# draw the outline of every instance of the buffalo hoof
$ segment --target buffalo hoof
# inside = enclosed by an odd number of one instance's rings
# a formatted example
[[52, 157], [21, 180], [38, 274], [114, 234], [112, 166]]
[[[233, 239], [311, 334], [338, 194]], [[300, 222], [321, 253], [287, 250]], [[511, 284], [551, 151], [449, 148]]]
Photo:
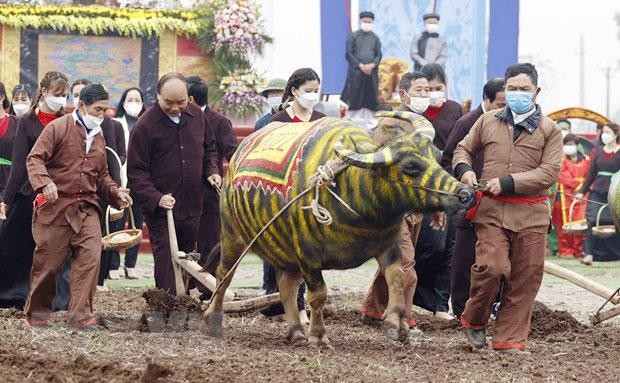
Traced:
[[296, 325], [289, 329], [287, 337], [288, 341], [294, 344], [298, 345], [302, 345], [306, 343], [307, 339], [302, 325]]
[[333, 347], [326, 334], [319, 336], [321, 337], [312, 335], [308, 338], [308, 345], [315, 347], [317, 347], [327, 349], [333, 349]]
[[384, 332], [387, 337], [392, 340], [400, 342], [406, 345], [409, 341], [409, 328], [405, 321], [401, 319], [399, 328], [393, 327], [387, 327]]
[[223, 320], [223, 313], [209, 313], [206, 317], [206, 332], [205, 330], [206, 335], [215, 338], [223, 338], [223, 330], [222, 326]]

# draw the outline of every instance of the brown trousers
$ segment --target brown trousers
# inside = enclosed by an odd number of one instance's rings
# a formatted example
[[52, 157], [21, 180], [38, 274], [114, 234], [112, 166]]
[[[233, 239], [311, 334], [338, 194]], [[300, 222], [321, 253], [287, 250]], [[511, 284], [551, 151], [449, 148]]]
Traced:
[[[149, 232], [149, 238], [155, 262], [154, 269], [155, 284], [157, 288], [163, 289], [174, 295], [176, 294], [176, 289], [174, 271], [170, 253], [170, 247], [168, 230], [166, 217], [147, 217], [146, 221]], [[200, 216], [182, 220], [174, 220], [179, 250], [187, 253], [195, 250], [199, 227]]]
[[461, 316], [461, 322], [466, 328], [481, 329], [486, 327], [492, 306], [504, 281], [500, 307], [496, 321], [492, 345], [494, 349], [509, 349], [516, 348], [524, 350], [530, 327], [530, 323], [534, 300], [541, 284], [543, 275], [546, 239], [546, 233], [526, 232], [515, 232], [490, 224], [476, 224], [476, 232], [478, 239], [476, 246], [476, 262], [471, 269], [471, 284], [470, 297]]
[[[415, 322], [412, 315], [413, 296], [414, 298], [417, 281], [417, 276], [414, 268], [415, 264], [415, 246], [421, 226], [421, 218], [415, 214], [405, 219], [401, 227], [399, 243], [402, 255], [401, 262], [404, 273], [403, 288], [403, 292], [407, 314], [407, 321], [410, 327], [415, 327]], [[376, 273], [373, 281], [361, 307], [362, 313], [372, 318], [381, 320], [389, 299], [387, 281], [379, 268]]]
[[36, 244], [31, 272], [31, 286], [25, 309], [27, 317], [34, 320], [47, 320], [52, 311], [52, 300], [56, 293], [56, 275], [60, 270], [67, 257], [72, 254], [72, 260], [70, 274], [70, 300], [68, 312], [69, 316], [68, 323], [78, 325], [93, 318], [92, 307], [99, 272], [101, 253], [101, 228], [99, 222], [99, 215], [95, 207], [89, 206], [83, 206], [71, 219], [71, 225], [61, 225], [55, 224], [45, 225], [37, 222], [37, 217], [33, 218], [32, 229], [33, 237]]

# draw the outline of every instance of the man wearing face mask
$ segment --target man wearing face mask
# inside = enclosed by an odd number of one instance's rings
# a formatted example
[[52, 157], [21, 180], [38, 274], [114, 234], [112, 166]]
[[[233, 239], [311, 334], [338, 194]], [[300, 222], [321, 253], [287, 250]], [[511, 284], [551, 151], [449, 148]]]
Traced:
[[100, 84], [90, 84], [81, 91], [78, 107], [72, 114], [68, 114], [55, 120], [44, 129], [27, 158], [28, 178], [37, 195], [34, 202], [33, 235], [36, 244], [31, 275], [31, 287], [25, 310], [28, 322], [31, 326], [45, 326], [52, 310], [51, 301], [55, 291], [54, 280], [57, 272], [67, 257], [72, 253], [71, 280], [68, 326], [78, 328], [96, 327], [97, 322], [92, 311], [101, 250], [101, 231], [99, 221], [102, 212], [97, 201], [99, 196], [120, 209], [131, 205], [131, 199], [126, 191], [119, 188], [109, 175], [106, 161], [105, 140], [100, 131], [104, 113], [108, 106], [108, 94]]
[[380, 38], [373, 32], [375, 14], [366, 11], [359, 14], [360, 29], [350, 34], [347, 41], [346, 58], [349, 63], [347, 78], [340, 100], [348, 104], [347, 117], [360, 126], [369, 129], [376, 125], [375, 112], [378, 108], [378, 66], [382, 58]]
[[174, 271], [171, 259], [167, 223], [167, 210], [172, 210], [180, 251], [190, 252], [194, 250], [198, 237], [199, 224], [203, 205], [203, 182], [220, 182], [217, 166], [211, 163], [205, 153], [212, 148], [203, 111], [197, 106], [189, 103], [188, 85], [184, 75], [174, 72], [162, 76], [157, 85], [157, 102], [143, 113], [134, 128], [130, 138], [128, 151], [127, 170], [130, 188], [140, 206], [149, 230], [151, 245], [155, 261], [155, 287], [163, 289], [172, 294], [176, 294]]
[[432, 63], [436, 63], [445, 68], [447, 57], [447, 41], [438, 33], [440, 16], [434, 13], [424, 14], [423, 19], [425, 26], [425, 31], [420, 34], [415, 36], [411, 45], [411, 55], [414, 65], [414, 70], [419, 70], [425, 65]]
[[269, 108], [269, 112], [263, 116], [256, 122], [255, 126], [255, 130], [258, 130], [267, 125], [271, 119], [272, 116], [280, 110], [283, 95], [285, 90], [286, 84], [286, 80], [278, 78], [276, 78], [269, 81], [266, 86], [261, 92], [261, 94], [266, 100]]
[[[458, 318], [462, 313], [466, 302], [469, 297], [470, 285], [469, 271], [475, 262], [475, 247], [477, 239], [473, 223], [467, 220], [464, 212], [459, 212], [452, 219], [455, 235], [455, 241], [453, 254], [450, 266], [450, 296], [453, 312]], [[504, 78], [495, 78], [488, 81], [483, 88], [483, 101], [480, 106], [461, 117], [454, 125], [448, 137], [445, 149], [442, 154], [441, 166], [447, 171], [452, 173], [452, 163], [454, 152], [457, 146], [465, 137], [479, 118], [485, 113], [505, 107]], [[477, 177], [481, 177], [484, 160], [483, 153], [480, 153], [473, 162], [472, 167]]]
[[468, 219], [473, 220], [478, 238], [476, 246], [476, 261], [471, 270], [471, 284], [470, 295], [460, 319], [466, 330], [468, 342], [475, 348], [483, 348], [486, 344], [486, 329], [490, 315], [490, 308], [501, 289], [501, 304], [496, 320], [492, 343], [493, 350], [517, 354], [525, 352], [534, 300], [542, 282], [547, 234], [550, 223], [549, 188], [557, 181], [562, 161], [562, 141], [560, 129], [542, 113], [535, 101], [539, 92], [537, 71], [532, 64], [514, 64], [507, 69], [505, 77], [506, 108], [496, 111], [489, 111], [479, 118], [463, 141], [459, 143], [453, 157], [454, 176], [466, 184], [478, 187], [478, 179], [472, 167], [474, 160], [479, 153], [484, 153], [482, 179], [487, 181], [478, 197], [478, 205], [468, 212]]

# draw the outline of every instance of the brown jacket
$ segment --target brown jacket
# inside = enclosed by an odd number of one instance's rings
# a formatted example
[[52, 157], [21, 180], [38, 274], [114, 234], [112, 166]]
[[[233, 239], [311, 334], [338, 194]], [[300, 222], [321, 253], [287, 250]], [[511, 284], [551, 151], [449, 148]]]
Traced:
[[[472, 162], [479, 153], [484, 153], [484, 162], [481, 179], [489, 180], [498, 177], [502, 185], [502, 196], [539, 197], [548, 195], [548, 188], [557, 181], [562, 161], [562, 141], [560, 129], [551, 120], [540, 113], [540, 108], [527, 120], [513, 127], [511, 111], [507, 107], [502, 110], [488, 112], [481, 116], [464, 139], [458, 145], [454, 153], [453, 166], [458, 180], [466, 170], [471, 169]], [[475, 223], [489, 223], [515, 232], [528, 231], [546, 233], [550, 220], [550, 207], [548, 201], [536, 203], [507, 203], [484, 197], [474, 219]], [[514, 129], [520, 132], [515, 140]]]
[[84, 128], [74, 121], [73, 114], [67, 114], [51, 122], [41, 133], [27, 158], [26, 164], [30, 183], [35, 192], [41, 192], [42, 188], [52, 182], [56, 184], [58, 191], [59, 199], [53, 203], [49, 202], [35, 210], [35, 219], [40, 223], [44, 224], [73, 225], [72, 219], [84, 204], [89, 205], [99, 210], [99, 205], [97, 199], [97, 193], [113, 206], [119, 208], [120, 201], [117, 195], [118, 189], [108, 172], [104, 137], [100, 132], [94, 138], [88, 153], [86, 153], [85, 141], [86, 137]]

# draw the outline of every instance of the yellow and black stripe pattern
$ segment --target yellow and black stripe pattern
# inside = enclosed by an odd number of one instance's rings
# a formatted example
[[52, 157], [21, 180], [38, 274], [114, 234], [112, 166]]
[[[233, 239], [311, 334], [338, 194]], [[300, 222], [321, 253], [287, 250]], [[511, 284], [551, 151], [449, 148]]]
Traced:
[[[344, 269], [358, 266], [367, 260], [380, 254], [396, 242], [403, 216], [412, 211], [438, 210], [442, 208], [442, 195], [417, 187], [418, 185], [450, 193], [456, 190], [458, 182], [440, 167], [432, 155], [432, 143], [428, 136], [420, 132], [403, 134], [382, 145], [376, 141], [365, 131], [344, 120], [324, 118], [308, 124], [308, 129], [320, 128], [306, 144], [290, 190], [287, 195], [266, 192], [259, 187], [239, 188], [233, 187], [232, 181], [239, 166], [237, 155], [232, 158], [224, 183], [221, 204], [223, 265], [230, 265], [254, 237], [285, 204], [309, 186], [309, 180], [319, 167], [329, 160], [342, 159], [351, 165], [336, 177], [336, 186], [331, 188], [361, 216], [353, 214], [325, 190], [320, 193], [319, 203], [330, 211], [334, 222], [330, 225], [321, 225], [310, 212], [299, 208], [309, 205], [315, 193], [309, 193], [292, 206], [264, 232], [254, 245], [252, 251], [276, 266], [288, 270], [301, 270], [308, 283], [321, 277], [315, 272], [325, 269]], [[236, 152], [241, 153], [246, 140]], [[277, 134], [278, 130], [274, 129], [269, 134]]]

